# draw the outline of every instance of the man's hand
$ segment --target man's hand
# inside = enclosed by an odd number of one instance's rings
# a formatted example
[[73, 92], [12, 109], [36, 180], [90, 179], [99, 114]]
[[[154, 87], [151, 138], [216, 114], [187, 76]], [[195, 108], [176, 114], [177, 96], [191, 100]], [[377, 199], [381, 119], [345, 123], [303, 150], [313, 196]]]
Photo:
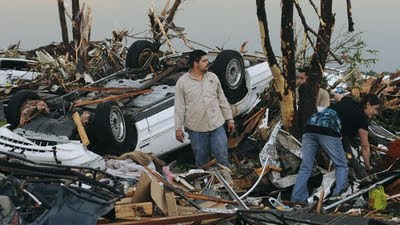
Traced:
[[184, 142], [184, 134], [183, 130], [176, 130], [175, 134], [176, 132], [176, 140], [177, 140], [182, 143]]
[[235, 124], [233, 120], [230, 120], [227, 125], [228, 133], [232, 133], [235, 129]]

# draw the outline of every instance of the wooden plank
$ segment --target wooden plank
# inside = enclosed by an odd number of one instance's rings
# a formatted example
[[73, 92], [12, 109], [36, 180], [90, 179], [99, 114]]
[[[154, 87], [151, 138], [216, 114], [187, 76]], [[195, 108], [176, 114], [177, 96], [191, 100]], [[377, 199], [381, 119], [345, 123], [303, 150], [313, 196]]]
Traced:
[[132, 203], [132, 197], [126, 197], [124, 198], [123, 198], [115, 203], [117, 205], [129, 204]]
[[79, 135], [82, 142], [82, 144], [86, 146], [90, 144], [90, 142], [88, 138], [87, 134], [83, 126], [80, 116], [78, 112], [75, 112], [72, 116], [74, 122], [77, 128], [78, 132]]
[[153, 212], [153, 203], [151, 202], [146, 202], [144, 203], [138, 203], [120, 204], [115, 206], [115, 210], [116, 218], [121, 219], [132, 219], [139, 216], [152, 216]]
[[158, 181], [153, 180], [151, 181], [150, 194], [152, 199], [155, 203], [160, 209], [163, 213], [164, 215], [168, 215], [164, 189], [161, 186], [158, 182]]
[[145, 173], [142, 173], [139, 179], [139, 181], [137, 185], [136, 186], [136, 190], [134, 194], [133, 195], [131, 203], [134, 203], [147, 202], [151, 200], [150, 190], [151, 186], [151, 182], [152, 180], [150, 176]]
[[168, 191], [170, 192], [165, 192], [166, 203], [167, 205], [168, 216], [175, 216], [179, 215], [174, 192]]

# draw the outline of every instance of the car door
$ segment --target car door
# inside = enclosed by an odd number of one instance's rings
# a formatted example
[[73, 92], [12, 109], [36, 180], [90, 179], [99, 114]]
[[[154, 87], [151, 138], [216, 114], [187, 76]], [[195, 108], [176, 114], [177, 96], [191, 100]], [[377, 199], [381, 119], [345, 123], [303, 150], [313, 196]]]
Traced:
[[172, 98], [160, 105], [153, 115], [152, 115], [147, 118], [150, 135], [150, 143], [152, 150], [152, 152], [158, 155], [166, 153], [184, 146], [188, 144], [189, 140], [187, 139], [188, 135], [186, 133], [186, 139], [184, 143], [178, 142], [175, 137], [174, 113], [173, 98]]

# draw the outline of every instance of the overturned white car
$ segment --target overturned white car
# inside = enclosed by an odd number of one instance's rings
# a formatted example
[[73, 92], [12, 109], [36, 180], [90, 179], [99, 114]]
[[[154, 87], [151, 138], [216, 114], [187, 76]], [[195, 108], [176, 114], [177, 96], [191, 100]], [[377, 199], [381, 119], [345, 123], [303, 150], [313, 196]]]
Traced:
[[[109, 153], [118, 155], [128, 151], [138, 150], [155, 153], [157, 155], [163, 154], [189, 144], [189, 139], [182, 143], [175, 140], [174, 119], [174, 102], [175, 84], [178, 78], [187, 71], [187, 66], [176, 66], [178, 61], [187, 58], [187, 54], [173, 55], [160, 58], [157, 64], [165, 71], [172, 71], [163, 79], [159, 78], [163, 75], [151, 73], [143, 69], [147, 63], [153, 63], [152, 56], [155, 50], [151, 42], [145, 41], [137, 41], [131, 45], [126, 61], [127, 68], [133, 69], [135, 73], [126, 72], [120, 77], [108, 81], [101, 87], [108, 90], [126, 89], [141, 90], [145, 86], [151, 88], [151, 92], [117, 101], [109, 101], [73, 108], [79, 112], [90, 112], [89, 120], [85, 127], [91, 143], [88, 147], [94, 152], [101, 154]], [[221, 82], [224, 91], [231, 106], [234, 116], [242, 114], [254, 106], [272, 78], [271, 72], [266, 62], [261, 59], [244, 56], [235, 50], [225, 50], [218, 53], [212, 63], [211, 71], [217, 74]], [[29, 139], [45, 139], [46, 135], [61, 137], [65, 140], [79, 140], [75, 125], [71, 118], [71, 106], [79, 98], [96, 95], [89, 91], [81, 91], [76, 93], [45, 100], [51, 112], [41, 115], [15, 130], [18, 134]], [[19, 125], [21, 109], [26, 101], [40, 98], [39, 94], [29, 91], [16, 92], [9, 102], [6, 112], [7, 121], [14, 127]], [[9, 150], [0, 147], [0, 151]], [[211, 59], [213, 53], [208, 53]]]

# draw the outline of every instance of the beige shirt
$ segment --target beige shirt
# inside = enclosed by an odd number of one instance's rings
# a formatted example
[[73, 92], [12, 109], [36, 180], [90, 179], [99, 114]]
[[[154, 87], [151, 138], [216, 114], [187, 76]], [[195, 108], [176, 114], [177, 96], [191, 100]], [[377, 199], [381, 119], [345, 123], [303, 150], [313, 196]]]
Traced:
[[319, 106], [323, 107], [327, 107], [330, 106], [330, 97], [328, 92], [324, 89], [320, 88], [318, 94], [316, 104], [317, 108]]
[[[326, 107], [330, 106], [330, 97], [328, 92], [324, 89], [320, 88], [318, 94], [316, 102], [316, 106], [319, 107]], [[298, 87], [297, 89], [296, 87], [296, 101], [298, 104], [299, 96]]]
[[175, 129], [178, 130], [184, 127], [197, 132], [205, 132], [214, 130], [224, 124], [226, 120], [232, 119], [232, 112], [229, 104], [223, 92], [219, 79], [214, 73], [210, 72], [205, 73], [202, 80], [197, 80], [188, 72], [178, 79], [176, 86], [175, 99], [175, 111], [174, 115], [175, 123]]

